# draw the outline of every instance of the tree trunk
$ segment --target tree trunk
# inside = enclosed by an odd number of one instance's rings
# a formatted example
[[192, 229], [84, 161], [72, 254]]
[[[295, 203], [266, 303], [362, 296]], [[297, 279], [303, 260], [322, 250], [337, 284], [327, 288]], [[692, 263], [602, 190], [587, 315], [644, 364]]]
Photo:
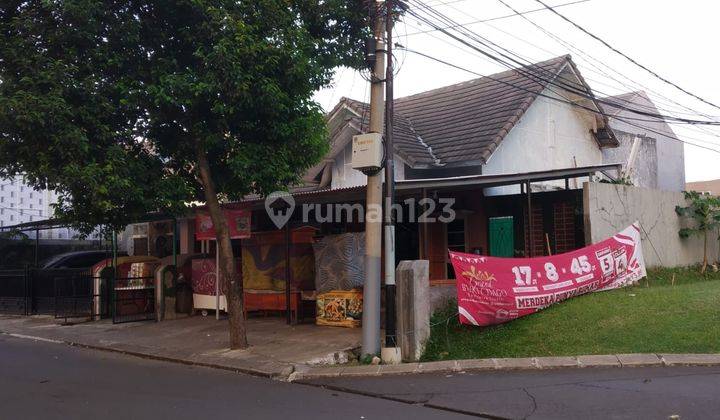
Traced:
[[203, 187], [206, 203], [216, 234], [217, 248], [219, 255], [220, 271], [227, 290], [227, 308], [229, 319], [230, 348], [235, 349], [248, 348], [244, 315], [243, 288], [242, 280], [236, 269], [228, 225], [220, 206], [206, 153], [202, 148], [198, 146], [196, 152], [200, 181]]

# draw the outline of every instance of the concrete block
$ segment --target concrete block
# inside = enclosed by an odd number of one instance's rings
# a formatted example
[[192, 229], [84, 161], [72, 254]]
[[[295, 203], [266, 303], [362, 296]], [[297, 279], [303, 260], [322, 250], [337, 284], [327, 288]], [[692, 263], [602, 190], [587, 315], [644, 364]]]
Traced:
[[661, 365], [662, 363], [659, 357], [655, 354], [619, 354], [617, 356], [620, 362], [623, 367], [628, 366], [646, 366]]
[[413, 362], [418, 361], [424, 352], [425, 345], [430, 335], [430, 317], [429, 264], [427, 260], [417, 260], [413, 261], [400, 261], [396, 271], [396, 309], [397, 317], [396, 322], [398, 343], [402, 353], [403, 361]]
[[422, 373], [443, 372], [457, 371], [457, 362], [454, 360], [449, 360], [447, 361], [426, 362], [419, 364], [418, 368], [418, 372]]
[[663, 363], [668, 366], [687, 365], [703, 365], [707, 366], [720, 365], [720, 354], [662, 354], [660, 357]]
[[301, 372], [299, 371], [297, 376], [301, 379], [326, 378], [335, 377], [339, 377], [344, 368], [345, 367], [325, 366], [319, 367], [311, 367], [308, 369]]
[[537, 362], [535, 358], [496, 358], [492, 360], [494, 360], [496, 364], [496, 369], [508, 370], [517, 369], [534, 369], [538, 367]]
[[574, 367], [578, 367], [579, 365], [578, 359], [575, 357], [567, 356], [562, 357], [541, 357], [537, 358], [537, 363], [538, 367], [544, 369], [563, 368]]
[[419, 365], [418, 363], [401, 363], [403, 364], [389, 365], [381, 365], [379, 373], [381, 375], [408, 374], [417, 373]]
[[615, 355], [582, 355], [577, 357], [580, 367], [610, 367], [614, 366], [617, 367], [621, 366], [617, 356]]
[[457, 367], [458, 371], [477, 370], [489, 370], [497, 368], [497, 362], [493, 359], [470, 359], [466, 360], [457, 360]]
[[375, 376], [379, 375], [381, 365], [360, 365], [358, 366], [351, 366], [343, 368], [340, 376], [344, 377], [353, 376]]

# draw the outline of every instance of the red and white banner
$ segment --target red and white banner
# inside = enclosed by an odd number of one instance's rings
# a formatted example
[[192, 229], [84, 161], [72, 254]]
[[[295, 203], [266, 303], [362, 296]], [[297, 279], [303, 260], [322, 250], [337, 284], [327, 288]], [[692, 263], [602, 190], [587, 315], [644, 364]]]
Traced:
[[[242, 209], [237, 209], [233, 210], [224, 210], [224, 212], [230, 232], [231, 239], [245, 239], [251, 237], [251, 211]], [[209, 214], [203, 213], [197, 213], [195, 222], [196, 230], [195, 234], [197, 240], [216, 240], [216, 235], [212, 220]]]
[[470, 325], [485, 326], [502, 323], [533, 313], [569, 298], [591, 292], [609, 290], [636, 283], [647, 275], [642, 252], [639, 224], [637, 222], [616, 235], [599, 243], [571, 252], [552, 256], [532, 258], [502, 258], [481, 256], [450, 251], [450, 256], [457, 278], [458, 307], [461, 323]]

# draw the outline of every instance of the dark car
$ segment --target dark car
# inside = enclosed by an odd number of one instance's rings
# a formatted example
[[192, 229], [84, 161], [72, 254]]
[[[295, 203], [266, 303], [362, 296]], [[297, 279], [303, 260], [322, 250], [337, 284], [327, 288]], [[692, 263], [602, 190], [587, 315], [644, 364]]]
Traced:
[[[40, 264], [40, 268], [50, 269], [51, 268], [89, 268], [93, 266], [97, 263], [112, 256], [111, 253], [107, 251], [75, 251], [56, 255], [47, 259]], [[124, 253], [117, 255], [125, 255]]]

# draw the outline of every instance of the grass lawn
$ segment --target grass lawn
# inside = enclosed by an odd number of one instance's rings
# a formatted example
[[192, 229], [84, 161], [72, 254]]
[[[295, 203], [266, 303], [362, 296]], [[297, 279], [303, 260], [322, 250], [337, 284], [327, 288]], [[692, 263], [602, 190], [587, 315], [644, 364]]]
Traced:
[[[551, 356], [590, 354], [645, 353], [720, 353], [720, 273], [711, 272], [702, 277], [695, 268], [650, 270], [647, 279], [643, 279], [639, 285], [618, 290], [583, 295], [555, 305], [538, 313], [503, 324], [485, 328], [460, 325], [456, 316], [457, 306], [453, 306], [435, 314], [430, 322], [434, 324], [423, 360], [434, 360], [503, 357]], [[675, 273], [675, 286], [670, 284]]]

